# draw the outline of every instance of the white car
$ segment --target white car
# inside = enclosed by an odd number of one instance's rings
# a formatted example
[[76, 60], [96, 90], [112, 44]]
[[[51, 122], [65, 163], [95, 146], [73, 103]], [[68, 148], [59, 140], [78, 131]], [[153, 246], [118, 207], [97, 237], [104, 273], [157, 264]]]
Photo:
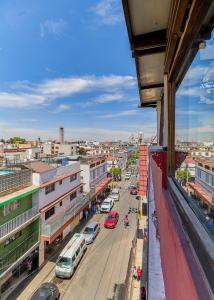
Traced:
[[109, 198], [105, 199], [101, 205], [100, 210], [101, 212], [106, 213], [110, 212], [110, 211], [112, 208], [114, 204], [114, 200], [112, 198]]
[[110, 195], [109, 194], [109, 198], [111, 198], [115, 201], [119, 201], [120, 196], [119, 191], [119, 189], [115, 189], [117, 188], [113, 189]]
[[129, 180], [131, 176], [130, 174], [126, 174], [125, 176], [125, 180]]

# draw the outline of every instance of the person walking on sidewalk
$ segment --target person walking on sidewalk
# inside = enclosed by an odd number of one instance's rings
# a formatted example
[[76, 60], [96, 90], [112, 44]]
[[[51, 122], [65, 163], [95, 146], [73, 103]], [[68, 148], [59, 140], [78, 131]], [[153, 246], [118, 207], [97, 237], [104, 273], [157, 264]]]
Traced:
[[137, 271], [136, 266], [133, 266], [132, 269], [132, 275], [134, 280], [138, 279], [137, 278]]
[[142, 276], [142, 268], [141, 270], [140, 266], [138, 266], [137, 271], [137, 280], [140, 281]]

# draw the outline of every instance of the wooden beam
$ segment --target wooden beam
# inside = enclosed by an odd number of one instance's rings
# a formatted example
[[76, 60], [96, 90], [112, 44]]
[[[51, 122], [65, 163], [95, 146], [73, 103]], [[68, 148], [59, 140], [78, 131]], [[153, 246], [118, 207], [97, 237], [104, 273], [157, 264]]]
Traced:
[[164, 83], [154, 83], [150, 84], [144, 85], [140, 87], [142, 89], [140, 90], [152, 89], [156, 88], [160, 88], [164, 87]]
[[[206, 25], [203, 23], [208, 12], [213, 3], [212, 0], [195, 0], [189, 9], [188, 16], [186, 20], [183, 32], [176, 49], [176, 51], [173, 56], [173, 60], [169, 70], [169, 81], [176, 81], [176, 86], [178, 86], [190, 64], [197, 52], [196, 46], [194, 45], [195, 41], [199, 38], [200, 40], [200, 32], [202, 29], [202, 36], [208, 36], [208, 32], [203, 32]], [[188, 56], [188, 61], [186, 60]]]
[[166, 46], [166, 30], [160, 30], [158, 31], [152, 32], [134, 36], [132, 38], [132, 49], [135, 50], [142, 50], [160, 47], [162, 46]]
[[139, 57], [143, 56], [156, 54], [165, 52], [166, 48], [166, 46], [159, 46], [161, 47], [149, 48], [151, 49], [135, 50], [134, 52], [134, 56], [138, 56]]

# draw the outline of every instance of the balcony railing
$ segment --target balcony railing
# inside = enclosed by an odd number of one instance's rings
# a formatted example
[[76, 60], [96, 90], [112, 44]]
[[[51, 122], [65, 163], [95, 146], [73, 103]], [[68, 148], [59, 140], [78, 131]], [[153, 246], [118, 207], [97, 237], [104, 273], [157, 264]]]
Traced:
[[30, 186], [32, 181], [32, 174], [31, 170], [25, 169], [27, 170], [23, 170], [15, 171], [16, 172], [12, 174], [2, 175], [0, 177], [0, 196], [7, 194], [16, 190], [18, 190], [24, 187]]
[[37, 213], [38, 215], [38, 208], [37, 208], [34, 207], [30, 209], [17, 216], [9, 221], [0, 226], [0, 239], [9, 234], [9, 233], [25, 223], [35, 216]]
[[38, 239], [38, 232], [34, 232], [31, 236], [28, 237], [13, 250], [6, 255], [2, 257], [0, 257], [0, 275], [4, 272], [10, 267], [23, 255], [35, 244], [37, 243]]
[[74, 201], [70, 207], [66, 210], [57, 215], [53, 216], [53, 218], [47, 223], [42, 226], [41, 231], [41, 235], [45, 236], [50, 237], [60, 228], [69, 220], [73, 217], [75, 217], [81, 210], [88, 201], [89, 203], [89, 201], [94, 194], [94, 190], [87, 194], [82, 196], [75, 201], [76, 200], [72, 200]]

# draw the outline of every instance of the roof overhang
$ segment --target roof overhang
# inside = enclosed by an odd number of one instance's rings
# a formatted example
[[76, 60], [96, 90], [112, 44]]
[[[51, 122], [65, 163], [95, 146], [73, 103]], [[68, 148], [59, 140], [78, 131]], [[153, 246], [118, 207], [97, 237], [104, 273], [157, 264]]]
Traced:
[[140, 107], [155, 107], [158, 100], [161, 100], [163, 94], [164, 78], [164, 66], [166, 46], [167, 26], [169, 17], [171, 0], [149, 0], [151, 1], [143, 0], [122, 0], [123, 6], [132, 54], [135, 60], [136, 66], [140, 99]]

